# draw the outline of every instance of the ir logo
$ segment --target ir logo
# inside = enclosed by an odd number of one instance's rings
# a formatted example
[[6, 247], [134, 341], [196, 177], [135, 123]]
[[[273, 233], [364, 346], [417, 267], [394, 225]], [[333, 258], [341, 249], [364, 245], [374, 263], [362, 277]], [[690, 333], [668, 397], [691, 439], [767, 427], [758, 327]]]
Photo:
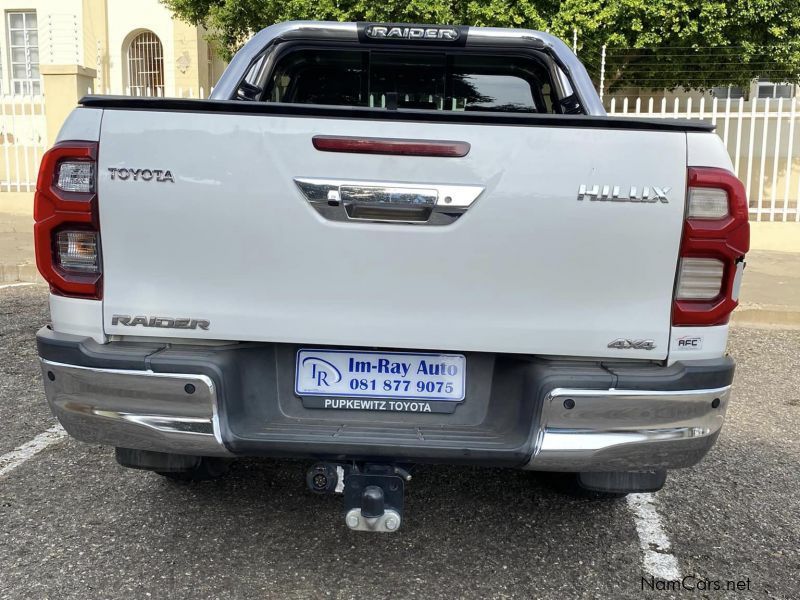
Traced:
[[341, 373], [337, 367], [331, 363], [323, 359], [316, 357], [310, 356], [303, 359], [302, 364], [303, 368], [310, 368], [310, 376], [317, 386], [323, 386], [330, 387], [332, 383], [337, 383], [341, 381], [342, 377]]

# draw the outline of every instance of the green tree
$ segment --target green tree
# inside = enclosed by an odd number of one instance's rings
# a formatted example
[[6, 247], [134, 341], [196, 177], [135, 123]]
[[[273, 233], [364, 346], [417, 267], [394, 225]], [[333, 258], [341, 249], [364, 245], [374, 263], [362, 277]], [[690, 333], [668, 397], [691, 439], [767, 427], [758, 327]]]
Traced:
[[720, 85], [747, 85], [753, 78], [762, 77], [777, 82], [800, 82], [800, 0], [384, 0], [378, 3], [371, 0], [162, 0], [176, 16], [191, 23], [204, 26], [221, 54], [228, 59], [254, 32], [273, 23], [299, 19], [349, 21], [408, 22], [530, 28], [549, 31], [570, 42], [577, 30], [579, 54], [593, 78], [599, 79], [601, 47], [607, 45], [606, 89], [611, 91], [626, 87], [657, 89], [689, 88], [702, 89]]

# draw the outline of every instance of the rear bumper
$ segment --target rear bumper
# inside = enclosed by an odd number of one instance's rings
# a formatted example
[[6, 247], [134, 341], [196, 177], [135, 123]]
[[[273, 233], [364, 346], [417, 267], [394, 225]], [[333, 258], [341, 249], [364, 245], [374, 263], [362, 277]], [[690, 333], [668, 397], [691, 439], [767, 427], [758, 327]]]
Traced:
[[115, 343], [100, 345], [90, 340], [56, 333], [45, 328], [37, 336], [47, 399], [54, 414], [71, 435], [83, 441], [144, 450], [213, 456], [285, 456], [340, 460], [351, 459], [480, 464], [555, 471], [629, 471], [685, 467], [697, 463], [714, 443], [724, 422], [734, 368], [731, 358], [680, 363], [667, 367], [650, 364], [609, 364], [482, 354], [468, 355], [468, 395], [454, 415], [432, 415], [305, 409], [293, 394], [293, 346], [274, 344], [172, 347], [157, 343]]
[[[690, 466], [698, 462], [714, 444], [723, 424], [730, 391], [728, 385], [720, 388], [683, 390], [606, 390], [556, 389], [547, 395], [534, 454], [527, 465], [529, 469], [559, 471], [641, 470], [645, 467], [676, 468]], [[576, 404], [569, 410], [564, 406], [570, 399]]]
[[218, 424], [216, 388], [212, 380], [203, 375], [163, 374], [150, 371], [106, 369], [69, 365], [41, 360], [46, 394], [52, 411], [71, 436], [83, 441], [136, 449], [205, 456], [231, 456], [222, 442]]

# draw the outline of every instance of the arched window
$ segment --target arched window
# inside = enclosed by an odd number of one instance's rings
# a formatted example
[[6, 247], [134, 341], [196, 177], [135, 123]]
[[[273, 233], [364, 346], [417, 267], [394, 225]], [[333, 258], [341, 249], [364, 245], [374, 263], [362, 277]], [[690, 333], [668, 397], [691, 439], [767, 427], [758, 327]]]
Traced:
[[163, 47], [158, 37], [150, 31], [144, 31], [133, 38], [129, 44], [127, 53], [128, 75], [128, 83], [132, 95], [163, 95], [164, 89], [164, 78]]

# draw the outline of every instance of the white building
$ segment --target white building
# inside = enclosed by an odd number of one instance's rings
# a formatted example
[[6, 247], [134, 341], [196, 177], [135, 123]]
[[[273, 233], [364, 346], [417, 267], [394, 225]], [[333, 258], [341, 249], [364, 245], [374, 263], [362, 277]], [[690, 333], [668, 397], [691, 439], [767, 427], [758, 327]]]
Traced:
[[41, 92], [40, 64], [76, 64], [97, 70], [96, 90], [123, 94], [129, 87], [132, 93], [168, 94], [198, 95], [202, 87], [205, 96], [221, 74], [225, 63], [214, 56], [202, 29], [174, 19], [168, 10], [157, 0], [0, 0], [4, 25], [0, 33], [0, 94], [37, 94]]

